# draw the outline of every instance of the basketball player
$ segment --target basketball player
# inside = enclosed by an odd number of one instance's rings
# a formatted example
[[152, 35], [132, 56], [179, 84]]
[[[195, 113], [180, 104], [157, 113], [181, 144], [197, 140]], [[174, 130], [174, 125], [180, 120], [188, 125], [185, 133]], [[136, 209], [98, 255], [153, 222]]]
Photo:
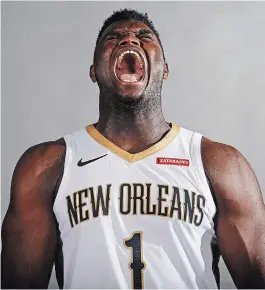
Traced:
[[54, 262], [59, 286], [66, 288], [217, 288], [219, 284], [218, 261], [220, 252], [238, 288], [265, 288], [265, 211], [259, 185], [251, 168], [243, 156], [233, 147], [215, 142], [165, 120], [161, 108], [161, 94], [162, 82], [168, 77], [168, 70], [159, 36], [148, 17], [135, 11], [125, 10], [115, 13], [105, 22], [99, 34], [90, 73], [91, 78], [100, 88], [99, 100], [100, 114], [98, 122], [56, 141], [36, 145], [26, 151], [18, 162], [14, 172], [11, 189], [11, 200], [2, 228], [2, 288], [47, 288]]

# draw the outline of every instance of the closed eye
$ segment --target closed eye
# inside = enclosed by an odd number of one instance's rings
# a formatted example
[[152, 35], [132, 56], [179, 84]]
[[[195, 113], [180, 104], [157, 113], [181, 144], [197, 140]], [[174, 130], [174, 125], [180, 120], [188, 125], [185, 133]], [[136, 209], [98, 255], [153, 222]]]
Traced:
[[105, 39], [108, 40], [114, 40], [119, 38], [120, 37], [116, 34], [111, 34], [107, 35]]
[[108, 40], [118, 39], [118, 37], [114, 36], [110, 36], [105, 39]]
[[139, 36], [140, 39], [144, 39], [153, 40], [152, 36], [150, 35], [143, 35]]
[[137, 36], [141, 39], [146, 40], [144, 39], [149, 40], [153, 40], [152, 32], [150, 30], [146, 29], [141, 29], [137, 32]]

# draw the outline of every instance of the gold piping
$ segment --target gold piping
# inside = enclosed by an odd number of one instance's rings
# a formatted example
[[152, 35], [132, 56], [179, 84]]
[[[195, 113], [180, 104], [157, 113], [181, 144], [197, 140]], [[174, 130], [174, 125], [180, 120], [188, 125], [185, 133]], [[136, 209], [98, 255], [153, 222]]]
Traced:
[[112, 152], [131, 163], [138, 161], [147, 157], [161, 150], [171, 143], [173, 140], [177, 135], [179, 133], [180, 127], [176, 125], [172, 124], [172, 128], [171, 129], [164, 138], [152, 146], [141, 152], [133, 154], [126, 151], [122, 149], [113, 143], [105, 137], [95, 128], [93, 124], [92, 124], [86, 127], [86, 129], [87, 133], [97, 142], [108, 149]]

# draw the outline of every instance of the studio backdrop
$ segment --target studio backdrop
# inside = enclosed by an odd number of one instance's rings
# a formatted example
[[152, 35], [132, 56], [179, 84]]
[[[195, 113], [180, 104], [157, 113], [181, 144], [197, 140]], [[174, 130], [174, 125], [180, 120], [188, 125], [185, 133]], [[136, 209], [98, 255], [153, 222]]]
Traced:
[[[40, 142], [57, 139], [67, 133], [81, 128], [97, 120], [98, 116], [98, 87], [89, 80], [89, 68], [92, 63], [96, 38], [104, 20], [115, 10], [123, 8], [132, 8], [148, 13], [160, 35], [169, 67], [169, 78], [164, 83], [162, 93], [164, 115], [167, 120], [189, 129], [200, 132], [210, 139], [235, 146], [248, 159], [258, 178], [264, 195], [265, 189], [265, 114], [265, 2], [102, 2], [48, 2], [2, 2], [2, 165], [2, 221], [9, 203], [11, 177], [17, 161], [23, 152], [29, 147]], [[221, 262], [221, 288], [235, 288], [223, 262]], [[49, 288], [59, 288], [53, 274]]]

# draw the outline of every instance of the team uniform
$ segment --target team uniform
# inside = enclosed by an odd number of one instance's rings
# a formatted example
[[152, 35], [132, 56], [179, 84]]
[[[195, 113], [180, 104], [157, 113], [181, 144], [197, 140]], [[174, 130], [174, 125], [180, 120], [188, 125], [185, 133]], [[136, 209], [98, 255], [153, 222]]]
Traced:
[[95, 126], [91, 125], [86, 128], [64, 136], [66, 144], [66, 152], [64, 172], [54, 205], [54, 209], [61, 235], [63, 259], [61, 288], [99, 288], [150, 289], [163, 288], [219, 288], [213, 269], [216, 269], [213, 249], [217, 246], [214, 226], [214, 219], [216, 212], [216, 206], [205, 175], [201, 158], [201, 135], [173, 124], [170, 130], [162, 140], [143, 152], [131, 154], [116, 146], [97, 131]]

